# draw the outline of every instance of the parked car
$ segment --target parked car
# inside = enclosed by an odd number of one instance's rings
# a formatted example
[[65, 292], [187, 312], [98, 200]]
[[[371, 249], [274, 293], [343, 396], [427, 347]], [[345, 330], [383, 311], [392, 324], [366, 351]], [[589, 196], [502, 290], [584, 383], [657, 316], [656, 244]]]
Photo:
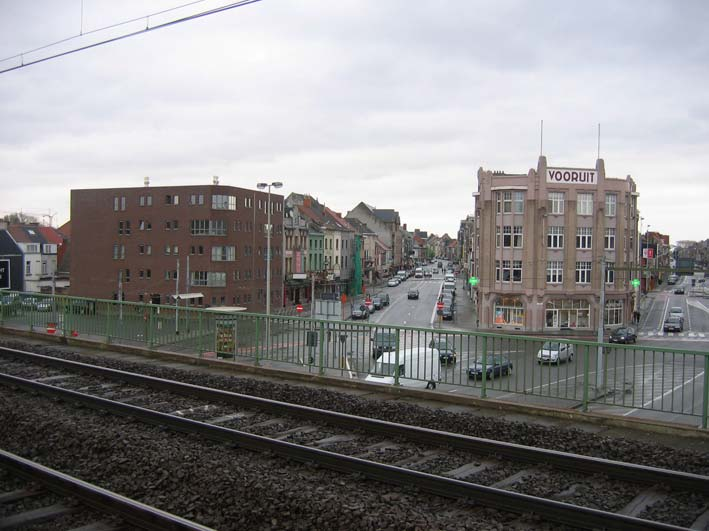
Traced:
[[372, 297], [372, 302], [374, 306], [375, 310], [380, 310], [383, 306], [381, 297], [378, 295], [376, 295]]
[[677, 316], [669, 315], [665, 320], [663, 324], [663, 332], [683, 332], [683, 318]]
[[52, 299], [42, 298], [44, 299], [39, 299], [35, 307], [37, 311], [51, 311], [53, 306], [53, 302]]
[[636, 333], [634, 329], [629, 327], [622, 327], [615, 330], [610, 334], [609, 339], [609, 343], [636, 343], [637, 337]]
[[454, 310], [453, 304], [446, 306], [445, 305], [441, 311], [442, 319], [445, 320], [452, 320], [454, 317]]
[[30, 296], [21, 298], [21, 305], [24, 310], [36, 310], [39, 299], [33, 296]]
[[432, 277], [432, 273], [430, 269], [424, 269], [423, 275], [424, 273], [424, 278], [430, 278]]
[[10, 294], [0, 297], [0, 311], [5, 315], [15, 315], [18, 311], [21, 305], [20, 298], [15, 294]]
[[685, 294], [685, 290], [683, 287], [679, 287], [674, 289], [674, 294]]
[[392, 278], [388, 280], [387, 285], [390, 287], [395, 287], [399, 285], [401, 281], [400, 280], [398, 277], [392, 277]]
[[429, 342], [429, 347], [439, 350], [439, 359], [441, 363], [457, 363], [457, 352], [453, 343], [443, 338], [434, 338]]
[[560, 363], [561, 360], [568, 362], [572, 361], [575, 353], [573, 344], [564, 343], [556, 341], [548, 341], [543, 344], [541, 349], [538, 351], [537, 358], [539, 364], [544, 363]]
[[370, 314], [374, 313], [376, 309], [372, 298], [368, 298], [363, 302], [364, 304], [367, 308]]
[[390, 303], [390, 298], [388, 293], [383, 292], [376, 295], [381, 299], [382, 306], [388, 306]]
[[386, 352], [394, 352], [396, 349], [396, 335], [394, 332], [384, 331], [378, 331], [371, 336], [372, 346], [372, 354], [375, 359], [379, 357]]
[[419, 290], [417, 289], [409, 289], [408, 292], [407, 298], [410, 300], [418, 300], [419, 298]]
[[364, 320], [369, 318], [369, 311], [367, 307], [364, 303], [359, 303], [361, 304], [356, 305], [352, 312], [352, 320]]
[[507, 375], [513, 370], [513, 364], [507, 357], [494, 355], [487, 358], [484, 370], [483, 367], [482, 361], [475, 361], [468, 367], [468, 377], [471, 379], [482, 379], [483, 371], [487, 380], [497, 377]]

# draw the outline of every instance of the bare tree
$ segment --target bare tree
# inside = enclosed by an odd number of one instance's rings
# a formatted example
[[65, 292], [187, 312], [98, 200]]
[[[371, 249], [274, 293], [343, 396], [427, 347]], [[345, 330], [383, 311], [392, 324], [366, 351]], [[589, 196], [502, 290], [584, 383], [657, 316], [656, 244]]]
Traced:
[[7, 222], [13, 224], [23, 224], [38, 223], [38, 219], [31, 215], [20, 212], [13, 212], [15, 213], [6, 214], [2, 219]]

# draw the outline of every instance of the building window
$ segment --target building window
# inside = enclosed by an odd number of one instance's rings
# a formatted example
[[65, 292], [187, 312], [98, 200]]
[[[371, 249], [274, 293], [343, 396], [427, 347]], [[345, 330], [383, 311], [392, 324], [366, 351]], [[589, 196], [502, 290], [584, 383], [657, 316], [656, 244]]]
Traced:
[[553, 249], [563, 249], [564, 245], [564, 226], [550, 226], [547, 236], [547, 247]]
[[562, 328], [583, 328], [585, 329], [590, 328], [590, 302], [583, 300], [572, 299], [570, 300], [556, 300], [547, 302], [545, 313], [545, 327], [557, 329]]
[[522, 301], [517, 298], [509, 297], [505, 297], [503, 298], [499, 298], [495, 301], [494, 310], [494, 324], [499, 325], [509, 325], [524, 326], [524, 307]]
[[593, 193], [577, 193], [577, 215], [593, 215]]
[[616, 217], [617, 199], [617, 194], [607, 193], [605, 197], [605, 212], [606, 216], [611, 217]]
[[524, 213], [524, 205], [525, 193], [521, 191], [515, 191], [513, 194], [513, 210], [515, 214], [520, 214]]
[[495, 262], [495, 278], [496, 282], [499, 282], [500, 280], [500, 262], [501, 261], [497, 260]]
[[139, 198], [139, 206], [143, 207], [144, 206], [152, 206], [152, 196], [150, 195], [141, 195]]
[[604, 318], [604, 325], [623, 325], [623, 316], [624, 300], [608, 300], [605, 305]]
[[561, 284], [563, 281], [563, 261], [547, 261], [547, 283], [554, 284]]
[[26, 265], [25, 274], [27, 275], [31, 275], [31, 261], [27, 260], [29, 261], [26, 261]]
[[583, 284], [587, 284], [591, 282], [591, 265], [592, 265], [590, 261], [580, 261], [576, 263], [576, 283]]
[[503, 229], [503, 247], [507, 248], [512, 247], [512, 227], [510, 226], [504, 226]]
[[501, 244], [501, 227], [496, 225], [495, 230], [495, 236], [496, 248], [499, 248]]
[[592, 227], [577, 227], [576, 244], [576, 249], [592, 249]]
[[211, 255], [212, 257], [212, 261], [235, 261], [235, 246], [216, 246], [212, 247], [212, 251]]
[[189, 203], [190, 201], [190, 205], [203, 205], [204, 203], [204, 198], [203, 194], [192, 194], [191, 193]]
[[513, 247], [518, 248], [523, 248], [523, 226], [514, 226], [513, 231]]
[[505, 192], [498, 192], [496, 198], [497, 196], [497, 213], [512, 213], [512, 191], [507, 191]]
[[146, 272], [146, 277], [147, 279], [151, 279], [151, 269], [147, 269]]
[[174, 245], [173, 248], [173, 255], [178, 255], [178, 245]]
[[119, 211], [119, 201], [120, 201], [119, 197], [115, 196], [114, 195], [113, 202], [113, 210], [115, 211]]
[[145, 254], [145, 245], [143, 244], [139, 244], [138, 249], [139, 247], [139, 254], [141, 255]]
[[564, 213], [564, 202], [565, 196], [564, 192], [549, 192], [549, 210], [551, 214], [559, 215]]
[[509, 260], [503, 260], [502, 263], [502, 282], [510, 282], [511, 276], [511, 261]]
[[237, 209], [237, 200], [236, 196], [228, 195], [212, 195], [212, 209], [219, 210], [232, 210], [232, 211]]
[[176, 194], [166, 194], [165, 199], [165, 204], [172, 205], [178, 205], [179, 203], [179, 196]]
[[615, 228], [609, 228], [611, 227], [605, 229], [604, 246], [606, 250], [615, 250]]
[[512, 281], [515, 282], [521, 282], [522, 280], [522, 261], [520, 260], [514, 260], [513, 262], [512, 273]]
[[615, 265], [615, 262], [608, 262], [606, 263], [605, 282], [607, 284], [614, 284], [615, 278], [615, 273], [614, 269]]
[[226, 235], [226, 224], [224, 220], [190, 220], [190, 231], [191, 235], [199, 236], [202, 235], [221, 236]]

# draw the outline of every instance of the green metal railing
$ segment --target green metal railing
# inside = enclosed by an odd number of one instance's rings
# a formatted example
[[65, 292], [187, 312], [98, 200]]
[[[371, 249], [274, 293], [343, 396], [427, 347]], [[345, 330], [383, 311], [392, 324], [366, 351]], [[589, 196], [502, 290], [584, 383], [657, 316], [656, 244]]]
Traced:
[[[0, 297], [0, 325], [69, 337], [73, 336], [208, 357], [244, 361], [325, 375], [364, 379], [368, 375], [390, 378], [393, 385], [426, 385], [434, 378], [436, 386], [447, 385], [469, 389], [483, 398], [516, 399], [527, 397], [553, 405], [578, 407], [584, 410], [608, 406], [686, 415], [700, 419], [702, 428], [706, 428], [709, 405], [709, 352], [653, 347], [642, 345], [619, 345], [554, 338], [549, 340], [574, 347], [573, 360], [539, 364], [537, 355], [547, 338], [373, 324], [367, 322], [327, 321], [273, 314], [267, 327], [267, 315], [248, 313], [225, 313], [214, 310], [12, 292], [1, 292]], [[439, 363], [443, 343], [455, 356], [455, 363]], [[420, 352], [425, 359], [419, 363], [407, 363], [407, 353]], [[599, 349], [603, 358], [603, 373], [597, 378]], [[470, 376], [469, 367], [484, 367], [480, 374]]]

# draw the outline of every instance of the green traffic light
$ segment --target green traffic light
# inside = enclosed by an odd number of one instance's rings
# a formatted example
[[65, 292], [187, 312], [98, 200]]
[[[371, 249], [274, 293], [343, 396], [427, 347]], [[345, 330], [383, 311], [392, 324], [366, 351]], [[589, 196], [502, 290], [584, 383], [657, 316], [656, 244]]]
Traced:
[[473, 276], [474, 277], [470, 277], [469, 281], [468, 281], [471, 286], [475, 286], [479, 283], [479, 279], [478, 278]]
[[632, 286], [635, 288], [639, 287], [640, 283], [640, 280], [636, 278], [633, 278], [631, 282]]

